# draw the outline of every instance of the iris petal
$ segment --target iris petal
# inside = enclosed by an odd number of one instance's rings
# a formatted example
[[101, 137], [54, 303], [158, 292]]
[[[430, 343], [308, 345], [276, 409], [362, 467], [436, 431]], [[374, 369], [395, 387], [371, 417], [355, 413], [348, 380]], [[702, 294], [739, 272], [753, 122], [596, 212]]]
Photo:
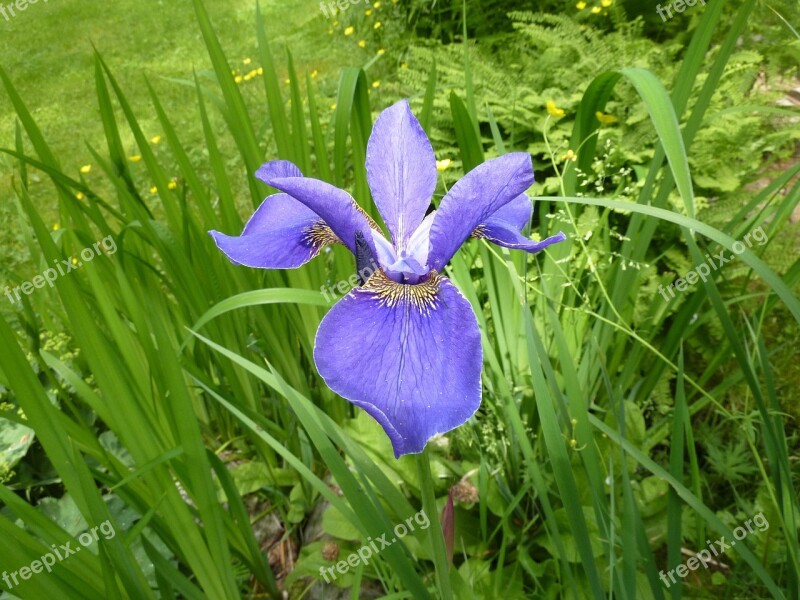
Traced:
[[487, 224], [479, 229], [479, 236], [484, 238], [498, 245], [511, 249], [523, 250], [532, 253], [538, 252], [556, 243], [565, 241], [566, 237], [564, 233], [560, 232], [541, 241], [534, 241], [521, 234], [519, 231], [505, 223], [499, 222], [492, 224]]
[[430, 249], [427, 263], [430, 268], [441, 271], [458, 249], [478, 225], [485, 223], [491, 215], [526, 191], [534, 181], [531, 157], [526, 153], [510, 153], [483, 163], [468, 173], [454, 185], [442, 200], [432, 224], [430, 234]]
[[538, 252], [553, 244], [566, 240], [565, 234], [560, 232], [541, 241], [534, 241], [525, 236], [520, 232], [529, 224], [533, 209], [530, 199], [527, 195], [522, 194], [501, 208], [489, 217], [486, 222], [478, 226], [473, 232], [474, 237], [484, 238], [498, 245], [512, 249], [524, 250], [530, 253]]
[[249, 220], [240, 236], [229, 236], [213, 230], [209, 232], [217, 245], [232, 262], [249, 267], [279, 269], [299, 267], [315, 257], [323, 246], [339, 241], [317, 214], [301, 203], [286, 194], [276, 194], [265, 199]]
[[323, 181], [304, 177], [298, 168], [289, 161], [281, 160], [268, 162], [256, 172], [256, 176], [269, 185], [289, 195], [306, 206], [318, 215], [349, 250], [355, 254], [355, 231], [362, 231], [371, 249], [375, 255], [374, 242], [369, 234], [370, 229], [380, 230], [377, 225], [357, 204], [349, 193]]
[[426, 282], [415, 285], [397, 284], [378, 271], [363, 287], [354, 289], [331, 309], [322, 321], [316, 337], [315, 360], [320, 374], [331, 389], [366, 411], [382, 425], [393, 445], [395, 456], [421, 452], [432, 435], [449, 431], [467, 421], [477, 410], [481, 401], [481, 379], [482, 353], [477, 320], [470, 305], [450, 281], [434, 273]]
[[368, 181], [376, 204], [392, 237], [393, 242], [398, 251], [403, 249], [407, 241], [424, 218], [436, 186], [437, 178], [436, 162], [432, 146], [420, 124], [411, 111], [407, 100], [402, 100], [382, 112], [377, 119], [368, 143], [366, 161]]

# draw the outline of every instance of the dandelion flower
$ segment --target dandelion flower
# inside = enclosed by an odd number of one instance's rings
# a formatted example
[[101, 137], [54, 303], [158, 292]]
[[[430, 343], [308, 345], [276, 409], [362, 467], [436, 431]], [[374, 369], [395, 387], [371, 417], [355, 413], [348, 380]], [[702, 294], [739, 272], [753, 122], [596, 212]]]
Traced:
[[365, 48], [366, 46], [366, 42], [365, 40], [361, 40], [358, 42], [358, 46], [361, 48]]
[[601, 0], [601, 6], [606, 8], [610, 7], [613, 3], [613, 0]]
[[177, 187], [177, 182], [173, 179], [168, 182], [168, 189], [173, 190], [175, 190]]
[[587, 4], [582, 0], [576, 4], [576, 8], [579, 10], [582, 10], [586, 8]]
[[149, 191], [150, 191], [151, 194], [155, 194], [159, 191], [158, 190], [157, 186], [152, 186]]
[[91, 173], [90, 172], [93, 166], [90, 164], [89, 164], [82, 166], [80, 169], [80, 173], [85, 174]]
[[379, 21], [374, 24], [374, 29], [378, 30], [381, 26], [381, 22]]
[[593, 6], [590, 13], [597, 14], [601, 12], [601, 7], [597, 6]]
[[385, 53], [385, 49], [382, 48], [377, 50], [377, 55], [380, 56], [384, 54]]
[[560, 118], [566, 115], [563, 109], [558, 108], [553, 100], [548, 100], [546, 103], [546, 110], [552, 117], [556, 118]]
[[365, 16], [371, 16], [373, 11], [372, 9], [366, 9], [365, 12]]
[[236, 84], [240, 84], [243, 80], [243, 78], [241, 75], [237, 75], [234, 79], [234, 80]]
[[381, 82], [379, 81], [375, 81], [372, 83], [372, 87], [375, 88], [379, 88], [381, 84]]
[[351, 35], [353, 34], [355, 30], [353, 26], [348, 26], [344, 31], [344, 35], [347, 36]]
[[162, 139], [160, 135], [155, 135], [150, 140], [152, 144], [159, 144], [161, 140]]
[[373, 4], [374, 9], [379, 9], [381, 5], [381, 2], [379, 1]]

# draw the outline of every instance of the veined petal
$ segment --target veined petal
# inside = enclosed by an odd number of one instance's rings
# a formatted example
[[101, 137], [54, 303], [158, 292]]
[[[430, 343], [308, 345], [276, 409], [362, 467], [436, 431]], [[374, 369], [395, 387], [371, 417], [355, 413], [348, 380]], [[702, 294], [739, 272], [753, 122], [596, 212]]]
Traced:
[[534, 181], [532, 165], [530, 155], [526, 153], [510, 153], [483, 163], [468, 173], [454, 185], [442, 200], [432, 224], [430, 234], [430, 249], [427, 263], [430, 268], [441, 271], [458, 249], [478, 225], [485, 223], [491, 215], [526, 191]]
[[266, 198], [250, 218], [240, 236], [229, 236], [213, 230], [209, 232], [219, 248], [232, 262], [249, 267], [279, 269], [299, 267], [315, 257], [324, 246], [340, 241], [318, 215], [301, 203], [286, 194], [281, 193]]
[[437, 175], [435, 156], [430, 142], [420, 124], [411, 111], [407, 100], [402, 100], [382, 112], [377, 119], [368, 143], [366, 158], [367, 178], [376, 204], [390, 233], [394, 244], [398, 251], [404, 249], [407, 241], [422, 221], [436, 187]]
[[500, 246], [535, 253], [553, 244], [566, 240], [566, 235], [562, 232], [541, 241], [534, 241], [525, 236], [520, 232], [529, 224], [533, 209], [530, 199], [527, 195], [522, 194], [498, 210], [472, 232], [472, 237], [484, 238]]
[[298, 168], [289, 161], [279, 160], [264, 164], [256, 173], [257, 177], [269, 185], [289, 195], [303, 204], [318, 215], [349, 250], [355, 254], [355, 231], [362, 231], [374, 254], [374, 243], [369, 233], [370, 229], [380, 230], [374, 220], [361, 209], [349, 193], [323, 181], [304, 177]]
[[527, 194], [522, 194], [500, 208], [487, 219], [485, 223], [502, 222], [514, 227], [517, 231], [521, 231], [529, 225], [533, 211], [533, 206], [531, 201]]
[[511, 249], [523, 250], [532, 253], [538, 252], [553, 244], [567, 240], [565, 234], [560, 232], [541, 241], [534, 241], [521, 234], [519, 231], [505, 223], [499, 222], [492, 224], [487, 224], [476, 229], [476, 237], [482, 237], [493, 243]]
[[322, 321], [316, 337], [315, 360], [320, 374], [331, 389], [366, 411], [381, 424], [391, 440], [396, 456], [421, 452], [432, 435], [449, 431], [466, 422], [477, 410], [481, 401], [481, 380], [482, 354], [477, 320], [469, 303], [449, 280], [434, 273], [423, 283], [412, 285], [397, 284], [379, 270], [362, 287], [354, 289], [331, 309]]

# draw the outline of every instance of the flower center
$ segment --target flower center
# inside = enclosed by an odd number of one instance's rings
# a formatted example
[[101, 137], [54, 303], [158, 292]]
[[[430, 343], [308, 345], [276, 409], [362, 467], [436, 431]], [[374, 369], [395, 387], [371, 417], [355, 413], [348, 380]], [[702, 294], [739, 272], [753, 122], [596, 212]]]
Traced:
[[394, 307], [401, 304], [408, 304], [422, 312], [426, 313], [437, 307], [438, 294], [441, 277], [436, 271], [431, 271], [425, 280], [415, 284], [407, 284], [399, 283], [389, 278], [380, 268], [366, 282], [359, 290], [374, 294], [383, 306]]

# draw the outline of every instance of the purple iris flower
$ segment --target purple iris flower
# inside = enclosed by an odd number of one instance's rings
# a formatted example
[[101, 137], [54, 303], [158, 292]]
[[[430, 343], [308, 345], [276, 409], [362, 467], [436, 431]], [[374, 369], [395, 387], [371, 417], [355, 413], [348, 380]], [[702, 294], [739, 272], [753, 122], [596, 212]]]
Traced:
[[358, 206], [350, 194], [318, 179], [306, 178], [292, 162], [279, 160], [264, 164], [255, 176], [282, 193], [267, 197], [247, 223], [240, 237], [210, 231], [217, 245], [233, 263], [259, 268], [298, 268], [313, 258], [328, 244], [341, 243], [356, 255], [361, 285], [342, 298], [323, 319], [317, 332], [314, 355], [319, 373], [331, 389], [371, 415], [382, 425], [392, 442], [395, 456], [421, 452], [431, 437], [463, 425], [477, 410], [481, 402], [482, 349], [477, 319], [468, 301], [441, 271], [468, 237], [483, 238], [501, 246], [535, 253], [566, 238], [563, 232], [536, 243], [520, 233], [532, 217], [532, 203], [524, 193], [534, 181], [531, 159], [528, 153], [511, 153], [480, 164], [451, 187], [437, 209], [426, 215], [438, 180], [433, 148], [405, 99], [383, 111], [377, 119], [368, 143], [366, 163], [368, 182], [376, 204], [392, 239], [388, 241], [377, 224]]

